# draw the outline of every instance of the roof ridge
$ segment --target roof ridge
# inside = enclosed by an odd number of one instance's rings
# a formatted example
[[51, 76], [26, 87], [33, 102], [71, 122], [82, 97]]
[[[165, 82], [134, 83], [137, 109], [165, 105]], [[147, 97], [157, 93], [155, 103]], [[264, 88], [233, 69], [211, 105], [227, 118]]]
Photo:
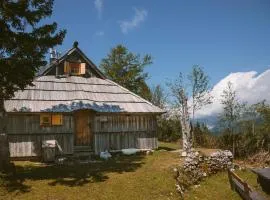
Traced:
[[98, 91], [89, 90], [75, 89], [71, 90], [57, 89], [59, 90], [55, 89], [47, 89], [31, 88], [26, 88], [23, 90], [33, 91], [31, 90], [38, 91], [52, 91], [59, 92], [57, 91], [70, 92], [82, 92], [97, 93], [113, 94], [128, 94], [133, 95], [128, 92], [114, 92]]
[[112, 100], [108, 101], [102, 100], [84, 99], [70, 99], [66, 100], [68, 99], [59, 100], [43, 99], [29, 99], [21, 98], [23, 99], [16, 98], [12, 98], [14, 99], [5, 100], [8, 101], [24, 101], [22, 100], [29, 101], [53, 101], [64, 102], [81, 101], [90, 101], [95, 103], [96, 102], [102, 102], [119, 103], [145, 103], [147, 102], [133, 101], [118, 101]]

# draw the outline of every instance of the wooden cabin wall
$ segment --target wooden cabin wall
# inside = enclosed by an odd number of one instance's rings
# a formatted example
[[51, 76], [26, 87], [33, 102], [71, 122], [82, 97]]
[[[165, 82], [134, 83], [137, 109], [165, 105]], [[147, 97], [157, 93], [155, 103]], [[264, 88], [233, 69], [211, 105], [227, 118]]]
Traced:
[[8, 114], [8, 123], [7, 130], [9, 142], [10, 153], [11, 157], [23, 157], [42, 156], [42, 141], [47, 140], [57, 140], [62, 149], [64, 154], [73, 154], [73, 134], [74, 130], [73, 115], [63, 115], [63, 125], [57, 126], [52, 126], [44, 127], [40, 126], [40, 114]]
[[94, 146], [96, 154], [106, 150], [117, 150], [129, 148], [148, 149], [154, 149], [158, 147], [157, 142], [157, 137], [156, 126], [157, 128], [156, 116], [150, 115], [101, 115], [95, 117], [94, 133]]

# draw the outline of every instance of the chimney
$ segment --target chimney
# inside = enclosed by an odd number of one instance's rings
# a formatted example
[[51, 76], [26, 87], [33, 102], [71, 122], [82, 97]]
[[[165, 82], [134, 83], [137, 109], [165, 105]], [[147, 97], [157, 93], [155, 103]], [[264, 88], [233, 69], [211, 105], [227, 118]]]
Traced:
[[55, 75], [58, 79], [59, 75], [59, 66], [58, 66], [59, 64], [57, 60], [59, 56], [59, 52], [58, 54], [57, 50], [50, 48], [50, 63], [55, 62], [56, 60], [55, 67], [56, 72], [55, 70]]
[[50, 48], [49, 52], [50, 50], [50, 63], [51, 63], [57, 59], [57, 53], [55, 49], [51, 48]]

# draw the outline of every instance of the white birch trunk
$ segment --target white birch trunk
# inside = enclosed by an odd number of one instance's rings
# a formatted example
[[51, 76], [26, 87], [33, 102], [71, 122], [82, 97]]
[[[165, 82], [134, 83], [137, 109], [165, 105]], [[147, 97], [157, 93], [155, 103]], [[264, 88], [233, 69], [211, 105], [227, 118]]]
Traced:
[[188, 111], [187, 98], [183, 98], [185, 99], [183, 104], [181, 120], [182, 130], [183, 148], [182, 152], [182, 156], [185, 156], [191, 152], [192, 144], [192, 135], [191, 131], [189, 115]]

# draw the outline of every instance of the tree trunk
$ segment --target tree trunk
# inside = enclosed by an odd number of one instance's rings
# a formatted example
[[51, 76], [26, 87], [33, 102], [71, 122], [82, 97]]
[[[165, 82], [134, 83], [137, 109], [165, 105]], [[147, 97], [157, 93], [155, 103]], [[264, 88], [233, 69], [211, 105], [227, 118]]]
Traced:
[[4, 100], [2, 99], [0, 99], [0, 171], [7, 171], [10, 165], [10, 160], [9, 145], [6, 131], [7, 121], [7, 116], [4, 107]]
[[196, 145], [195, 134], [193, 127], [195, 127], [195, 109], [193, 106], [192, 117], [192, 124], [191, 122], [192, 129], [191, 133], [192, 137], [192, 145], [195, 149]]
[[182, 131], [183, 147], [182, 156], [185, 156], [191, 152], [192, 142], [192, 136], [189, 117], [187, 101], [187, 98], [184, 98], [183, 110], [181, 118]]
[[234, 133], [233, 135], [233, 148], [232, 146], [233, 150], [233, 157], [235, 157], [235, 142]]

